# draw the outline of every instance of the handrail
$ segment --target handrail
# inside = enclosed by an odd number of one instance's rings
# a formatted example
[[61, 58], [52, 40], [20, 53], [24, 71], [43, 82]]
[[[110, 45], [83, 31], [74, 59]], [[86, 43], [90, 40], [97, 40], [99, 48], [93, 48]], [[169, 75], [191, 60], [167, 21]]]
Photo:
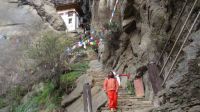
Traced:
[[168, 44], [174, 33], [176, 28], [183, 13], [187, 5], [188, 1], [189, 0], [186, 0], [186, 1], [179, 15], [174, 27], [166, 43], [165, 44], [160, 56], [159, 57], [156, 63], [157, 66], [162, 57], [166, 49]]
[[198, 14], [195, 19], [186, 37], [183, 43], [182, 43], [181, 47], [178, 52], [178, 53], [175, 58], [175, 60], [174, 60], [172, 65], [171, 65], [170, 69], [167, 74], [165, 79], [164, 80], [163, 84], [162, 85], [163, 87], [165, 83], [170, 75], [170, 73], [172, 70], [172, 69], [177, 61], [178, 58], [182, 50], [190, 35], [192, 30], [194, 27], [200, 15], [200, 11], [199, 10]]
[[170, 52], [168, 57], [167, 58], [167, 59], [162, 68], [159, 74], [160, 77], [161, 75], [164, 70], [164, 69], [166, 66], [168, 62], [170, 57], [172, 54], [179, 39], [180, 38], [183, 31], [192, 13], [198, 0], [195, 0], [194, 4], [193, 4], [192, 8], [189, 13], [186, 20], [185, 21], [181, 29], [181, 31], [180, 31], [178, 36]]

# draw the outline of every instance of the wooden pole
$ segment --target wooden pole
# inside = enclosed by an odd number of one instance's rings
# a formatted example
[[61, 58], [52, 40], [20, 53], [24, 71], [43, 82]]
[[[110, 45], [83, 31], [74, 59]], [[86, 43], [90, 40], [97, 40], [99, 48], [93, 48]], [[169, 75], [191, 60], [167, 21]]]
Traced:
[[90, 83], [86, 83], [85, 85], [84, 83], [83, 90], [83, 96], [84, 108], [84, 112], [93, 112], [92, 107], [92, 100], [91, 89], [91, 85], [88, 84]]
[[91, 90], [91, 86], [89, 84], [87, 89], [88, 99], [88, 109], [89, 111], [87, 112], [92, 112], [93, 111], [92, 108], [92, 99]]
[[88, 112], [88, 108], [87, 97], [87, 84], [84, 84], [83, 89], [83, 98], [84, 108], [84, 112]]

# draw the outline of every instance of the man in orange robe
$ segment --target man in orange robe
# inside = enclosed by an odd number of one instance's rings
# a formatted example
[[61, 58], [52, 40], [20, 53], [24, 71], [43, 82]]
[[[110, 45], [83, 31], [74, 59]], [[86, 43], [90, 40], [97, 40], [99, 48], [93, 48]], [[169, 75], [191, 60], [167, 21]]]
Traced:
[[107, 76], [109, 77], [105, 79], [104, 82], [104, 88], [103, 88], [105, 92], [106, 92], [109, 99], [108, 98], [109, 107], [111, 111], [116, 111], [117, 109], [117, 94], [118, 96], [117, 92], [118, 94], [119, 85], [117, 79], [115, 79], [113, 72], [109, 72], [111, 73]]

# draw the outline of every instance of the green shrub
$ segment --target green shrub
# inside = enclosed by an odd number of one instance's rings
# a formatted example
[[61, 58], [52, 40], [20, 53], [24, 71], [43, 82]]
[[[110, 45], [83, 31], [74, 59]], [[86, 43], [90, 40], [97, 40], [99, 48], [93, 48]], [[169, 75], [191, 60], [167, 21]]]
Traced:
[[60, 92], [59, 90], [55, 90], [55, 85], [54, 87], [53, 83], [49, 82], [47, 83], [45, 83], [44, 89], [39, 93], [28, 100], [28, 102], [24, 102], [24, 103], [16, 107], [13, 112], [37, 112], [41, 109], [46, 110], [44, 111], [49, 112], [59, 107], [59, 102], [60, 104], [61, 98]]
[[6, 107], [7, 106], [7, 102], [6, 104], [5, 98], [1, 97], [0, 98], [0, 109]]
[[127, 81], [127, 89], [128, 93], [132, 94], [130, 95], [135, 95], [135, 91], [132, 81]]
[[30, 99], [32, 100], [30, 100], [27, 102], [20, 105], [15, 108], [13, 112], [38, 112], [39, 110], [39, 106], [36, 101], [37, 100]]
[[8, 92], [7, 96], [9, 101], [8, 101], [10, 105], [11, 103], [11, 107], [16, 107], [14, 106], [19, 105], [21, 100], [27, 91], [22, 87], [21, 86], [17, 86], [13, 88]]
[[53, 83], [47, 82], [49, 83], [46, 83], [42, 92], [37, 95], [39, 96], [35, 97], [36, 101], [40, 104], [46, 104], [44, 103], [48, 102], [50, 96], [51, 98], [51, 94], [54, 92], [55, 85], [54, 87]]
[[117, 32], [121, 30], [121, 25], [115, 22], [110, 22], [112, 23], [109, 22], [104, 24], [104, 28], [105, 28], [109, 30], [111, 30], [111, 32]]
[[85, 61], [83, 62], [79, 62], [71, 65], [71, 69], [73, 70], [77, 70], [83, 72], [87, 72], [85, 71], [89, 68], [88, 63], [89, 62]]
[[75, 85], [75, 83], [76, 79], [80, 76], [80, 72], [78, 71], [72, 71], [74, 72], [70, 72], [65, 74], [61, 76], [61, 80], [60, 78], [62, 84], [68, 87], [70, 87], [74, 85]]
[[5, 96], [0, 96], [0, 109], [6, 107], [6, 106], [10, 106], [11, 111], [14, 111], [14, 108], [18, 105], [20, 104], [21, 100], [23, 97], [27, 92], [24, 88], [20, 86], [18, 86], [11, 88], [10, 91], [9, 90]]
[[23, 97], [27, 92], [22, 86], [18, 86], [11, 88], [9, 92], [8, 92], [6, 96], [7, 102], [10, 106], [11, 108], [10, 107], [11, 111], [12, 112], [16, 112], [13, 110], [17, 107], [16, 106], [20, 104], [21, 100]]
[[55, 85], [58, 86], [58, 82], [60, 82], [56, 80], [59, 79], [59, 76], [62, 71], [62, 68], [67, 66], [68, 64], [63, 58], [65, 49], [68, 45], [69, 47], [73, 41], [72, 39], [68, 37], [66, 39], [66, 35], [53, 32], [46, 32], [35, 42], [31, 45], [27, 52], [27, 57], [33, 60], [35, 65], [33, 67], [34, 70], [37, 71], [44, 73], [46, 76], [44, 77], [50, 77], [55, 80]]
[[84, 74], [87, 70], [89, 68], [88, 63], [87, 61], [82, 61], [84, 62], [79, 62], [71, 65], [72, 71], [68, 73], [61, 75], [60, 79], [61, 83], [61, 88], [66, 89], [67, 89], [67, 92], [69, 92], [76, 86], [75, 82], [78, 78], [79, 76], [80, 78], [81, 74]]

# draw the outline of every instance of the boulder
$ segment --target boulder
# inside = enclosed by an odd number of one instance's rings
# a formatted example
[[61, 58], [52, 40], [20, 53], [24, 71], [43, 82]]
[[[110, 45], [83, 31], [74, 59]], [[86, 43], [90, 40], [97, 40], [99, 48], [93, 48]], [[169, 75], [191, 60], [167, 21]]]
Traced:
[[65, 23], [64, 22], [61, 17], [57, 14], [54, 4], [49, 1], [43, 0], [27, 0], [27, 4], [28, 4], [34, 7], [36, 10], [38, 14], [39, 15], [40, 15], [43, 20], [47, 22], [56, 30], [61, 31], [65, 31], [66, 29]]
[[188, 112], [199, 112], [200, 108], [199, 104], [198, 106], [194, 106], [191, 108], [190, 108]]
[[132, 32], [136, 29], [136, 22], [134, 18], [133, 17], [128, 19], [123, 20], [122, 25], [124, 32], [126, 32], [128, 34]]
[[72, 104], [72, 102], [76, 101], [80, 96], [81, 98], [81, 96], [83, 92], [83, 86], [86, 82], [87, 83], [91, 84], [92, 82], [92, 80], [88, 77], [87, 76], [85, 73], [84, 75], [80, 76], [77, 81], [77, 85], [75, 89], [68, 95], [66, 95], [61, 99], [63, 99], [61, 103], [62, 107], [63, 105], [64, 107], [70, 105], [68, 104]]
[[[93, 112], [97, 112], [97, 109], [101, 106], [106, 103], [107, 99], [107, 97], [105, 93], [101, 88], [102, 87], [95, 86], [97, 87], [93, 87], [91, 90], [92, 96], [92, 102]], [[65, 112], [84, 112], [83, 97], [81, 97], [78, 99], [72, 104], [65, 109]]]

